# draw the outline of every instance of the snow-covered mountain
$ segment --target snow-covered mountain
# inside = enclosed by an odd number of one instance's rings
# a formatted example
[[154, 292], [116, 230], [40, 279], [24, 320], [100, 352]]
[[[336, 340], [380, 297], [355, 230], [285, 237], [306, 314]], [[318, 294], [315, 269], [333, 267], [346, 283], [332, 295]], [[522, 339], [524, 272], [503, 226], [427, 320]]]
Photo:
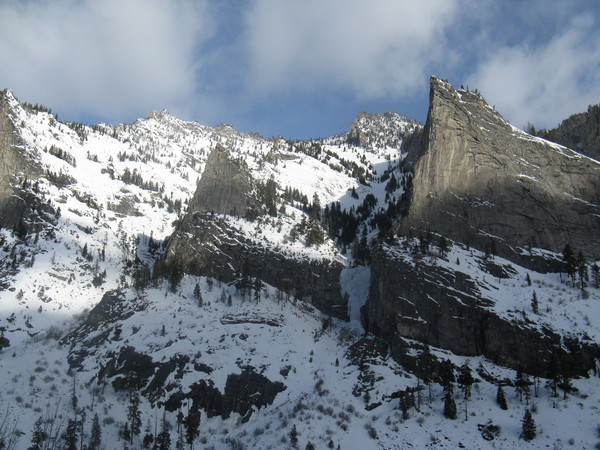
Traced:
[[[152, 448], [148, 441], [170, 437], [170, 448], [390, 448], [521, 447], [521, 421], [527, 408], [534, 410], [538, 445], [593, 447], [598, 420], [597, 352], [600, 294], [592, 269], [586, 288], [557, 271], [541, 272], [519, 260], [462, 241], [459, 234], [439, 233], [444, 227], [399, 232], [398, 224], [423, 202], [413, 198], [423, 135], [432, 129], [395, 113], [360, 114], [348, 132], [325, 139], [300, 142], [239, 132], [227, 125], [215, 129], [177, 119], [164, 110], [125, 126], [62, 124], [47, 108], [21, 103], [7, 90], [0, 98], [0, 225], [0, 324], [2, 332], [0, 360], [5, 382], [0, 389], [0, 436], [7, 448], [27, 448], [45, 435], [39, 448], [68, 448], [66, 435], [74, 435], [91, 448]], [[520, 348], [506, 337], [510, 333], [531, 343], [526, 351], [547, 351], [562, 345], [560, 397], [554, 397], [552, 378], [515, 383]], [[456, 386], [457, 420], [443, 417], [446, 359], [457, 368], [469, 366], [476, 380], [469, 398]], [[466, 345], [481, 311], [501, 331]], [[453, 320], [436, 319], [437, 310], [418, 302], [446, 302], [450, 291], [456, 305], [439, 311]], [[551, 262], [563, 258], [552, 249], [532, 247], [526, 250]], [[496, 405], [497, 386], [503, 386], [510, 407], [505, 411]], [[542, 365], [539, 371], [523, 367], [533, 376], [551, 376]], [[506, 340], [506, 346], [489, 344], [491, 339]], [[598, 238], [598, 230], [590, 225], [591, 239]], [[92, 443], [100, 428], [101, 445]], [[580, 364], [567, 372], [567, 362]], [[576, 198], [587, 202], [584, 191]]]

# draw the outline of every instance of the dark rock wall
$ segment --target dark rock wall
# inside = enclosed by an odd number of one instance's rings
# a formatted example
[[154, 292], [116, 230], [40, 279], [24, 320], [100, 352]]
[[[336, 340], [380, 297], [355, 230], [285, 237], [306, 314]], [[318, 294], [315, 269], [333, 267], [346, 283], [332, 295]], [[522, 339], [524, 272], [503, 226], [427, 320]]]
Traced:
[[382, 244], [375, 249], [372, 258], [372, 275], [370, 297], [363, 310], [363, 320], [366, 328], [390, 343], [393, 352], [396, 347], [399, 352], [404, 345], [401, 338], [413, 339], [437, 347], [447, 349], [459, 355], [473, 356], [482, 355], [498, 364], [516, 369], [520, 367], [530, 373], [542, 375], [546, 374], [553, 354], [566, 362], [576, 372], [581, 374], [594, 367], [594, 358], [600, 357], [600, 349], [595, 343], [571, 341], [563, 338], [551, 330], [541, 330], [526, 321], [517, 322], [499, 317], [489, 308], [493, 303], [484, 297], [476, 282], [466, 274], [430, 264], [418, 258], [411, 261], [397, 254], [393, 246]]
[[339, 262], [323, 260], [319, 261], [295, 257], [278, 251], [274, 248], [250, 241], [248, 237], [240, 233], [229, 225], [227, 221], [215, 215], [198, 213], [189, 213], [182, 225], [169, 240], [165, 257], [168, 264], [177, 264], [186, 273], [213, 277], [224, 282], [232, 282], [243, 276], [256, 277], [302, 300], [310, 303], [322, 311], [339, 318], [347, 319], [347, 301], [342, 297], [339, 278], [343, 265]]

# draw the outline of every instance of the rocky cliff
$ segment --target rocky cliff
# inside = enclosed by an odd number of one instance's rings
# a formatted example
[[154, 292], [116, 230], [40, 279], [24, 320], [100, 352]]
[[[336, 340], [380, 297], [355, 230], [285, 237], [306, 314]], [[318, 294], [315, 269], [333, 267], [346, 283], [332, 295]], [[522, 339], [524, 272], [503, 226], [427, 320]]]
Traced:
[[248, 170], [242, 161], [235, 161], [231, 159], [226, 149], [218, 143], [208, 156], [205, 168], [189, 207], [191, 211], [209, 212], [243, 217], [247, 215], [251, 209], [257, 207], [252, 197], [252, 184]]
[[168, 266], [177, 266], [186, 273], [209, 276], [228, 283], [233, 282], [243, 283], [247, 279], [257, 278], [282, 290], [294, 297], [312, 304], [322, 311], [340, 318], [347, 318], [347, 301], [342, 297], [339, 278], [344, 265], [337, 261], [304, 257], [287, 253], [252, 236], [240, 229], [235, 216], [253, 218], [265, 211], [252, 194], [252, 180], [247, 170], [241, 163], [232, 160], [224, 148], [218, 145], [210, 155], [187, 214], [168, 242], [164, 260]]
[[403, 337], [437, 347], [447, 349], [456, 354], [472, 356], [483, 355], [498, 364], [516, 369], [520, 368], [529, 373], [547, 376], [554, 357], [576, 373], [582, 374], [595, 367], [595, 358], [600, 357], [600, 346], [586, 339], [564, 337], [548, 327], [540, 326], [520, 310], [510, 317], [499, 314], [494, 308], [495, 302], [488, 292], [506, 289], [501, 283], [490, 284], [492, 279], [511, 279], [517, 272], [509, 265], [499, 264], [490, 259], [480, 261], [483, 270], [493, 276], [474, 278], [465, 268], [458, 265], [435, 263], [436, 257], [412, 255], [402, 249], [402, 244], [397, 241], [379, 244], [374, 250], [372, 260], [372, 275], [369, 299], [363, 310], [363, 321], [367, 330], [383, 338], [390, 343], [393, 357], [400, 359], [404, 344]]
[[540, 130], [537, 135], [575, 150], [597, 160], [600, 160], [600, 105], [589, 105], [587, 112], [575, 114], [566, 119], [556, 128], [549, 130]]
[[22, 219], [29, 207], [32, 200], [26, 189], [29, 183], [39, 175], [39, 167], [33, 159], [24, 148], [18, 134], [12, 108], [17, 102], [9, 91], [3, 89], [0, 93], [0, 226], [8, 228], [14, 226]]
[[600, 258], [600, 241], [589, 237], [600, 233], [600, 163], [571, 150], [529, 135], [511, 126], [477, 93], [454, 89], [447, 83], [432, 76], [428, 118], [422, 134], [413, 139], [413, 152], [417, 153], [408, 214], [395, 228], [395, 232], [400, 234], [436, 232], [481, 249], [493, 246], [504, 256], [539, 269], [549, 269], [543, 263], [530, 258], [528, 249], [536, 247], [559, 252], [568, 243], [577, 250], [581, 249], [589, 257]]

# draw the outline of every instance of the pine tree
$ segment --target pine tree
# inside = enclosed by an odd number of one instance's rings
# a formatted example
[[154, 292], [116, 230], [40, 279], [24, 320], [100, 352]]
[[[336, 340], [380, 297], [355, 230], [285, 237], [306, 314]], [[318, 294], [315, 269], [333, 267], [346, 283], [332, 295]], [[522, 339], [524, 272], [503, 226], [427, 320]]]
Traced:
[[552, 388], [553, 397], [558, 397], [558, 392], [557, 390], [561, 375], [560, 364], [558, 359], [555, 355], [551, 355], [548, 373], [548, 379], [549, 377], [548, 385]]
[[166, 424], [163, 424], [163, 428], [161, 432], [157, 435], [155, 448], [158, 450], [170, 450], [171, 444], [171, 437], [169, 432], [165, 425]]
[[34, 428], [32, 436], [31, 445], [28, 450], [40, 450], [46, 445], [44, 445], [49, 436], [44, 426], [43, 425], [43, 421], [42, 417], [39, 417], [34, 424]]
[[453, 393], [450, 391], [446, 391], [444, 398], [444, 405], [443, 414], [446, 418], [454, 420], [457, 418], [457, 411], [456, 404], [453, 398]]
[[94, 416], [92, 424], [90, 441], [88, 446], [90, 450], [94, 450], [98, 449], [101, 443], [101, 429], [98, 415], [97, 412]]
[[571, 244], [566, 244], [563, 250], [563, 260], [565, 264], [566, 271], [572, 281], [573, 286], [575, 283], [575, 276], [577, 265], [577, 261], [575, 257], [574, 253], [570, 245]]
[[191, 448], [195, 439], [199, 435], [200, 415], [199, 411], [195, 413], [189, 412], [184, 422], [186, 442]]
[[465, 400], [469, 399], [471, 395], [471, 387], [475, 380], [472, 375], [472, 372], [466, 361], [461, 367], [457, 381], [463, 391]]
[[440, 236], [439, 245], [439, 249], [440, 255], [443, 259], [445, 257], [448, 251], [448, 244], [446, 239], [444, 236]]
[[290, 432], [290, 441], [293, 447], [296, 448], [298, 444], [298, 433], [295, 424], [294, 424]]
[[535, 439], [536, 435], [536, 425], [531, 413], [529, 409], [527, 409], [522, 420], [522, 431], [521, 436], [524, 440], [529, 441]]
[[498, 385], [497, 394], [496, 400], [498, 405], [499, 405], [502, 410], [507, 410], [508, 408], [507, 402], [505, 396], [504, 389], [503, 391], [502, 385]]
[[519, 401], [522, 401], [524, 394], [528, 405], [530, 395], [530, 387], [532, 383], [527, 375], [523, 373], [523, 371], [519, 368], [517, 372], [516, 378], [514, 383], [516, 391], [519, 397]]
[[471, 396], [471, 387], [475, 380], [472, 375], [472, 372], [466, 361], [461, 367], [457, 381], [461, 387], [463, 391], [464, 395], [465, 411], [465, 420], [468, 420], [468, 401]]
[[577, 268], [577, 272], [579, 280], [580, 288], [582, 291], [586, 287], [589, 280], [589, 274], [586, 262], [583, 253], [579, 251], [576, 264]]
[[145, 429], [143, 440], [143, 446], [145, 449], [149, 449], [154, 442], [154, 436], [152, 432], [150, 420], [148, 420]]
[[531, 305], [533, 313], [538, 314], [539, 314], [539, 304], [536, 292], [534, 290], [532, 297]]
[[131, 391], [130, 396], [130, 403], [128, 409], [128, 419], [130, 426], [130, 444], [132, 444], [134, 437], [140, 434], [142, 421], [141, 420], [141, 414], [139, 406], [140, 402], [139, 393]]
[[592, 278], [592, 282], [594, 287], [596, 288], [600, 288], [600, 267], [596, 264], [595, 263], [591, 266]]
[[202, 307], [203, 305], [203, 300], [200, 287], [198, 283], [196, 283], [193, 293], [199, 307]]
[[454, 367], [451, 362], [451, 361], [447, 359], [440, 364], [439, 375], [440, 379], [440, 383], [444, 389], [444, 393], [448, 392], [453, 393], [453, 385], [452, 383], [456, 380], [454, 372]]
[[66, 430], [63, 435], [64, 447], [65, 450], [77, 450], [78, 436], [77, 437], [78, 422], [71, 418], [68, 422]]

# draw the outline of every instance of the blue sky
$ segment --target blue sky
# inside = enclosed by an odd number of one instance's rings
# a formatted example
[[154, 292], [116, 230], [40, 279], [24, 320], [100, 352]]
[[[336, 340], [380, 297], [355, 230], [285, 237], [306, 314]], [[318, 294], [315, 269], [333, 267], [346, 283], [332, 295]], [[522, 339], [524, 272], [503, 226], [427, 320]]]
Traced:
[[600, 3], [595, 0], [431, 0], [427, 1], [373, 0], [368, 2], [352, 0], [103, 0], [0, 0], [0, 88], [8, 87], [21, 99], [50, 106], [63, 119], [87, 122], [131, 122], [147, 115], [150, 109], [166, 109], [179, 117], [213, 126], [226, 122], [241, 130], [296, 139], [326, 136], [347, 130], [357, 113], [393, 110], [424, 122], [427, 113], [429, 76], [433, 74], [480, 91], [512, 123], [522, 128], [529, 120], [538, 127], [552, 127], [571, 114], [585, 110], [589, 104], [600, 104]]

